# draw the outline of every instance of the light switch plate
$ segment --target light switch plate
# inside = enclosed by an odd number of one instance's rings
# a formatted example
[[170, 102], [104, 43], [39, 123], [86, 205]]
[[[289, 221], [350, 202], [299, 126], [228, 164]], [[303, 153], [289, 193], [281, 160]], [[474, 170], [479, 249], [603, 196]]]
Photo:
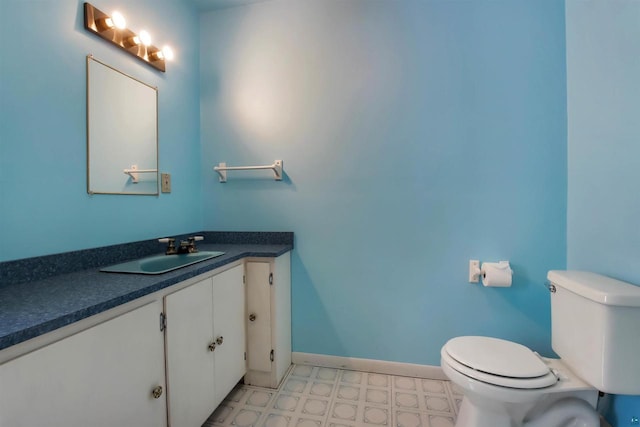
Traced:
[[171, 175], [168, 173], [162, 173], [161, 176], [161, 189], [162, 193], [171, 193]]

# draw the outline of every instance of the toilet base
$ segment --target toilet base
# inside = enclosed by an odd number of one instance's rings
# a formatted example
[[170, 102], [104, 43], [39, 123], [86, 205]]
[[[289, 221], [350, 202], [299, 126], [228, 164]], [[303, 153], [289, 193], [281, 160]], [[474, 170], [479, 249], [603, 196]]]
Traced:
[[575, 397], [566, 397], [549, 404], [524, 405], [520, 404], [516, 407], [510, 405], [492, 408], [491, 405], [475, 406], [466, 396], [462, 403], [455, 427], [561, 427], [570, 425], [574, 427], [600, 427], [600, 419], [597, 413], [586, 400]]
[[569, 425], [573, 427], [600, 427], [599, 415], [586, 400], [571, 396], [562, 398], [551, 403], [543, 401], [528, 405], [519, 404], [495, 405], [485, 401], [480, 407], [476, 406], [465, 396], [461, 406], [455, 427], [561, 427]]
[[484, 410], [480, 410], [471, 403], [465, 395], [462, 402], [455, 426], [456, 427], [514, 427], [511, 416], [507, 413], [503, 411]]
[[457, 371], [447, 364], [444, 358], [441, 364], [444, 372], [451, 381], [462, 389], [464, 396], [455, 427], [558, 427], [568, 425], [575, 427], [599, 427], [599, 418], [595, 409], [597, 402], [598, 391], [581, 380], [568, 370], [559, 359], [543, 359], [550, 367], [559, 373], [561, 380], [554, 386], [541, 389], [516, 389], [492, 385], [471, 378]]

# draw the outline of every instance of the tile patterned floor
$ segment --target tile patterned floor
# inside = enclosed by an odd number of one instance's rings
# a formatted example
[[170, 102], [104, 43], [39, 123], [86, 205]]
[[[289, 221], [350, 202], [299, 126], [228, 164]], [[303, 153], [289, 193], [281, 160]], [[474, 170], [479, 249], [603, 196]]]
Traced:
[[293, 365], [278, 390], [242, 385], [238, 385], [227, 397], [202, 427], [348, 427], [372, 426], [405, 427], [453, 427], [462, 398], [461, 393], [450, 382], [302, 365]]

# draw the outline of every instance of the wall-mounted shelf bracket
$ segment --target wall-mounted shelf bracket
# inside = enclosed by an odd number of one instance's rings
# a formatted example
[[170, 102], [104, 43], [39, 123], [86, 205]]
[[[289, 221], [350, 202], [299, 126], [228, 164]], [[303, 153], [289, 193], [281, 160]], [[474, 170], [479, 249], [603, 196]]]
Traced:
[[248, 170], [259, 170], [270, 169], [274, 171], [276, 181], [281, 181], [283, 176], [283, 160], [275, 160], [272, 165], [256, 166], [249, 166], [229, 167], [223, 162], [219, 163], [219, 165], [214, 167], [214, 171], [218, 172], [219, 178], [219, 182], [223, 183], [227, 181], [227, 171]]

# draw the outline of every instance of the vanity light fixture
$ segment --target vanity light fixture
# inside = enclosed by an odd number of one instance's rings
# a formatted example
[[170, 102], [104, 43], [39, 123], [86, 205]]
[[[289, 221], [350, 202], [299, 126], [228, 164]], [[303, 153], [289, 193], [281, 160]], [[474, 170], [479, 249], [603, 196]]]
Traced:
[[119, 12], [114, 12], [110, 16], [96, 8], [91, 4], [84, 2], [85, 22], [85, 28], [89, 31], [114, 44], [144, 62], [163, 72], [166, 72], [165, 61], [174, 59], [173, 51], [167, 45], [161, 50], [151, 44], [151, 37], [147, 31], [143, 30], [138, 34], [126, 28], [126, 21], [123, 15]]

